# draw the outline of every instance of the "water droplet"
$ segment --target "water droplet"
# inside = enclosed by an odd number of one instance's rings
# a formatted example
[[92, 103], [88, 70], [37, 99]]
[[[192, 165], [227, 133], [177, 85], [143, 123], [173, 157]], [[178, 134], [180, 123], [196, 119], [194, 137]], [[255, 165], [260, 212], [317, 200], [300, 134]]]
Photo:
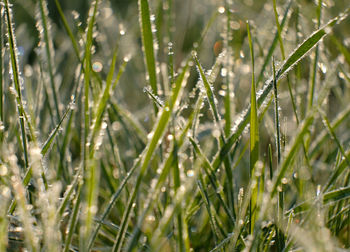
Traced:
[[222, 68], [220, 73], [222, 77], [226, 77], [227, 75], [227, 69], [226, 68]]
[[125, 62], [126, 62], [130, 61], [131, 57], [131, 55], [129, 54], [127, 55], [123, 58], [124, 63]]
[[101, 62], [97, 61], [93, 63], [92, 68], [94, 72], [101, 72], [103, 68], [103, 66]]
[[216, 189], [216, 193], [219, 194], [223, 191], [223, 189], [222, 185], [219, 185]]
[[167, 137], [168, 142], [169, 141], [172, 141], [174, 138], [175, 137], [171, 134], [170, 133]]
[[194, 174], [194, 170], [191, 169], [186, 172], [186, 173], [188, 177], [193, 177], [195, 173]]
[[241, 49], [240, 54], [240, 58], [242, 58], [242, 60], [245, 56], [243, 51]]
[[221, 14], [223, 14], [225, 11], [225, 7], [223, 6], [219, 6], [218, 8], [218, 12]]
[[154, 222], [156, 220], [155, 216], [151, 215], [149, 215], [146, 217], [146, 221], [150, 222]]
[[288, 179], [284, 177], [284, 179], [283, 177], [281, 181], [282, 183], [283, 184], [287, 184], [288, 183]]
[[147, 135], [147, 139], [151, 139], [153, 136], [153, 132], [151, 132]]
[[126, 32], [123, 24], [119, 24], [119, 32], [121, 36], [125, 35]]
[[224, 90], [219, 90], [218, 93], [220, 96], [225, 96], [226, 95], [226, 91]]
[[318, 65], [318, 66], [323, 74], [326, 74], [327, 70], [327, 66], [326, 68], [325, 64], [319, 62]]

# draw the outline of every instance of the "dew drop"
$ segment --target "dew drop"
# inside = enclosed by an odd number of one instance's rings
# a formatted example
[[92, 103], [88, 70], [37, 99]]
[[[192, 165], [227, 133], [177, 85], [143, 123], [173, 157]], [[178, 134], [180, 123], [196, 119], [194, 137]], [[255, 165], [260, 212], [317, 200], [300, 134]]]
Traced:
[[93, 63], [92, 68], [94, 72], [101, 72], [103, 68], [103, 66], [101, 62], [97, 61]]
[[195, 173], [194, 174], [194, 170], [191, 169], [187, 171], [186, 174], [188, 177], [193, 177]]
[[123, 24], [119, 24], [119, 33], [121, 36], [125, 35], [126, 32]]
[[242, 60], [245, 56], [243, 51], [241, 49], [240, 54], [240, 58], [242, 58]]
[[218, 12], [221, 14], [223, 14], [225, 11], [225, 7], [223, 6], [219, 6], [218, 8]]

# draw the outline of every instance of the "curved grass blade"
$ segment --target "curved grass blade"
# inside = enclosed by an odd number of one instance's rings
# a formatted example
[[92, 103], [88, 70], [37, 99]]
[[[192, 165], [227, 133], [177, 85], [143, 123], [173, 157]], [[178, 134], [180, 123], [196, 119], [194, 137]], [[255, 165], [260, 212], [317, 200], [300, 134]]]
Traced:
[[328, 192], [323, 195], [323, 202], [324, 204], [328, 204], [328, 203], [337, 201], [344, 200], [348, 199], [350, 196], [350, 186], [342, 188], [340, 188], [336, 190]]
[[12, 15], [10, 7], [8, 0], [4, 0], [5, 8], [5, 17], [7, 25], [8, 41], [8, 49], [9, 47], [11, 65], [12, 73], [11, 77], [15, 87], [16, 93], [17, 108], [21, 131], [22, 147], [23, 147], [25, 167], [26, 169], [29, 167], [28, 152], [27, 139], [25, 125], [25, 111], [23, 105], [21, 87], [19, 72], [18, 60], [17, 55], [17, 48], [13, 25], [12, 20]]
[[[138, 217], [137, 225], [134, 229], [132, 236], [128, 243], [126, 251], [131, 251], [136, 244], [136, 242], [139, 238], [141, 233], [141, 228], [147, 215], [149, 211], [154, 205], [159, 196], [160, 190], [162, 186], [166, 181], [172, 165], [174, 161], [174, 155], [170, 154], [160, 169], [161, 172], [153, 188], [150, 189], [149, 195], [146, 201], [143, 213]], [[184, 143], [184, 141], [187, 136], [188, 131], [191, 129], [194, 122], [195, 117], [197, 117], [200, 110], [203, 100], [202, 96], [199, 96], [196, 103], [195, 107], [188, 120], [187, 124], [180, 135], [177, 140], [177, 148], [181, 148]]]
[[347, 156], [344, 149], [334, 131], [334, 130], [331, 125], [327, 117], [324, 112], [320, 109], [319, 108], [319, 113], [321, 114], [323, 121], [323, 122], [327, 129], [331, 137], [336, 143], [338, 147], [341, 152], [341, 153], [345, 159], [349, 167], [350, 167], [350, 161]]
[[68, 22], [64, 15], [61, 5], [59, 1], [60, 0], [55, 0], [55, 4], [57, 8], [59, 14], [63, 23], [65, 29], [68, 34], [69, 37], [72, 43], [74, 51], [76, 55], [79, 60], [80, 61], [81, 61], [80, 56], [79, 47], [77, 42], [68, 24]]
[[235, 224], [235, 219], [228, 207], [223, 198], [222, 191], [220, 188], [222, 187], [220, 184], [210, 163], [201, 150], [199, 146], [194, 139], [190, 138], [189, 139], [196, 153], [203, 163], [203, 168], [217, 196], [225, 211], [233, 225]]
[[[193, 57], [200, 75], [201, 80], [204, 86], [206, 96], [212, 112], [216, 126], [220, 132], [220, 139], [219, 143], [221, 147], [226, 143], [225, 137], [225, 133], [221, 125], [221, 118], [218, 111], [216, 103], [216, 99], [213, 92], [211, 82], [215, 81], [215, 71], [213, 76], [209, 76], [209, 79], [207, 78], [201, 65], [195, 53], [193, 53]], [[234, 210], [233, 191], [233, 176], [231, 168], [231, 161], [229, 157], [225, 157], [224, 163], [225, 167], [225, 171], [228, 179], [227, 178], [229, 201], [232, 210]], [[218, 64], [222, 61], [221, 56], [219, 56], [214, 65], [212, 69], [215, 70]]]
[[[318, 152], [320, 148], [328, 137], [329, 137], [327, 130], [323, 130], [316, 139], [311, 145], [309, 155], [310, 158], [314, 157]], [[350, 106], [349, 106], [340, 113], [338, 115], [330, 124], [331, 128], [335, 129], [339, 127], [348, 117], [350, 114]]]
[[324, 186], [323, 191], [324, 192], [328, 190], [334, 183], [345, 170], [349, 165], [348, 166], [348, 161], [350, 158], [350, 152], [349, 150], [346, 154], [346, 158], [338, 165], [331, 175], [326, 185]]
[[113, 74], [115, 70], [115, 68], [117, 57], [117, 48], [116, 48], [113, 54], [112, 61], [109, 72], [107, 77], [106, 84], [105, 88], [101, 97], [99, 101], [98, 102], [97, 109], [95, 113], [95, 117], [93, 119], [94, 123], [91, 135], [89, 142], [90, 142], [90, 158], [92, 158], [95, 147], [95, 140], [99, 133], [101, 129], [102, 122], [103, 116], [111, 94], [113, 90], [112, 88], [110, 87], [115, 88], [123, 72], [124, 72], [127, 61], [124, 61], [118, 72], [116, 80], [114, 83], [112, 83], [113, 79]]
[[[294, 50], [278, 70], [276, 74], [276, 82], [280, 79], [296, 65], [300, 60], [306, 56], [308, 52], [320, 42], [322, 38], [323, 38], [332, 31], [332, 28], [337, 24], [343, 21], [349, 15], [350, 9], [349, 7], [345, 12], [340, 14], [336, 17], [331, 20], [325, 25], [313, 33], [303, 42]], [[217, 169], [220, 165], [224, 157], [225, 157], [242, 134], [249, 121], [250, 113], [250, 105], [248, 109], [241, 114], [242, 119], [227, 140], [225, 145], [221, 148], [214, 159], [213, 164], [214, 169]], [[273, 78], [270, 78], [265, 84], [261, 91], [257, 92], [261, 95], [257, 95], [257, 102], [259, 108], [268, 96], [273, 87]]]
[[284, 25], [285, 27], [286, 22], [289, 12], [292, 2], [291, 0], [288, 3], [284, 13], [283, 18], [280, 24], [280, 32], [277, 30], [275, 34], [274, 38], [268, 52], [266, 56], [259, 75], [257, 80], [257, 84], [261, 82], [264, 77], [264, 75], [266, 68], [268, 65], [273, 55], [275, 49], [277, 45], [279, 38], [279, 34], [283, 31]]
[[132, 193], [129, 199], [127, 206], [125, 210], [117, 237], [113, 246], [113, 251], [121, 251], [127, 227], [130, 217], [132, 206], [134, 202], [143, 177], [147, 169], [155, 150], [158, 145], [160, 140], [164, 134], [169, 121], [171, 115], [174, 111], [181, 93], [183, 87], [188, 75], [188, 61], [186, 65], [177, 79], [174, 86], [172, 90], [172, 94], [168, 101], [161, 112], [158, 121], [155, 125], [154, 129], [152, 132], [152, 137], [145, 149], [142, 155], [142, 160], [140, 166], [140, 172], [138, 176]]
[[291, 163], [293, 158], [297, 151], [300, 145], [302, 145], [304, 135], [308, 132], [309, 128], [312, 123], [314, 118], [313, 115], [309, 115], [311, 116], [308, 116], [300, 127], [300, 128], [289, 151], [284, 160], [279, 171], [274, 180], [272, 189], [271, 194], [271, 199], [277, 193], [277, 189], [281, 182], [281, 181], [285, 174], [288, 168], [291, 167]]
[[62, 117], [59, 122], [55, 128], [50, 134], [48, 138], [43, 145], [41, 149], [41, 153], [43, 156], [44, 157], [51, 146], [55, 138], [59, 132], [63, 123], [65, 119], [68, 115], [74, 108], [74, 102], [72, 102], [72, 103], [68, 105], [68, 107], [62, 116]]

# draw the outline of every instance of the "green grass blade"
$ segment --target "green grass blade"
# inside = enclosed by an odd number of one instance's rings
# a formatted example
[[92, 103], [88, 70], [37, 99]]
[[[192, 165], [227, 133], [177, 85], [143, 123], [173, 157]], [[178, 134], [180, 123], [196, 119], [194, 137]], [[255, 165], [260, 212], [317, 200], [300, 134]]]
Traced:
[[[256, 163], [259, 159], [259, 127], [257, 106], [256, 99], [255, 74], [254, 73], [255, 68], [253, 43], [252, 41], [250, 29], [249, 22], [247, 22], [247, 29], [249, 45], [252, 65], [251, 95], [250, 97], [251, 102], [250, 125], [250, 180], [255, 176], [255, 167]], [[256, 219], [257, 218], [255, 208], [256, 208], [257, 198], [258, 189], [256, 184], [252, 190], [252, 197], [250, 203], [250, 211], [249, 215], [250, 219], [250, 224], [249, 229], [251, 235], [253, 231]]]
[[170, 118], [171, 114], [173, 113], [180, 95], [186, 79], [188, 75], [188, 62], [177, 79], [174, 86], [172, 90], [172, 94], [168, 101], [161, 112], [158, 121], [155, 125], [154, 129], [151, 133], [152, 137], [145, 149], [142, 155], [142, 160], [140, 166], [140, 172], [137, 179], [135, 186], [127, 204], [122, 220], [121, 227], [113, 246], [113, 251], [119, 251], [121, 250], [130, 216], [130, 213], [138, 190], [141, 184], [142, 180], [157, 146], [158, 146], [160, 140], [164, 134]]
[[39, 33], [41, 33], [42, 39], [41, 37], [42, 42], [45, 46], [45, 50], [46, 56], [47, 66], [49, 74], [50, 83], [55, 107], [56, 111], [57, 122], [61, 121], [60, 120], [59, 102], [56, 90], [56, 86], [54, 78], [53, 59], [52, 55], [53, 49], [51, 37], [49, 29], [48, 18], [49, 17], [46, 2], [44, 4], [44, 0], [40, 0], [39, 2], [40, 16], [39, 29], [43, 31]]
[[[303, 42], [298, 46], [292, 54], [291, 54], [277, 71], [276, 76], [276, 82], [280, 79], [296, 65], [301, 59], [305, 57], [310, 50], [319, 43], [322, 38], [323, 38], [332, 31], [332, 27], [344, 20], [349, 14], [350, 9], [347, 10], [331, 20], [324, 26], [313, 33]], [[221, 163], [223, 159], [231, 149], [236, 142], [238, 140], [249, 121], [250, 115], [250, 107], [240, 115], [242, 119], [237, 125], [231, 134], [228, 138], [225, 145], [220, 149], [215, 158], [213, 162], [213, 167], [217, 169]], [[258, 108], [263, 103], [268, 96], [273, 87], [273, 78], [270, 78], [259, 93], [262, 93], [257, 98]]]
[[94, 123], [93, 127], [89, 141], [90, 145], [90, 159], [93, 155], [93, 154], [95, 147], [95, 142], [96, 138], [100, 132], [103, 118], [105, 110], [109, 100], [112, 91], [111, 87], [115, 88], [121, 75], [125, 69], [125, 66], [127, 61], [124, 61], [123, 65], [121, 66], [117, 75], [116, 83], [112, 83], [113, 79], [113, 74], [115, 70], [115, 68], [117, 57], [117, 49], [115, 49], [112, 59], [112, 61], [109, 72], [107, 77], [106, 84], [105, 88], [101, 97], [98, 102], [97, 108], [93, 119]]
[[[5, 96], [4, 87], [4, 68], [3, 49], [4, 45], [3, 32], [4, 15], [2, 13], [0, 16], [1, 21], [0, 26], [0, 118], [1, 124], [0, 126], [4, 126], [4, 100]], [[0, 135], [0, 140], [2, 143], [3, 139], [3, 133], [1, 130]]]
[[323, 195], [323, 200], [324, 204], [328, 204], [328, 203], [337, 201], [344, 200], [348, 199], [350, 196], [350, 186], [347, 187], [341, 188], [340, 188], [336, 190], [328, 192]]
[[194, 59], [200, 75], [202, 81], [205, 89], [206, 95], [216, 124], [220, 129], [221, 134], [221, 138], [222, 138], [224, 142], [224, 134], [220, 125], [220, 120], [221, 120], [217, 107], [215, 103], [216, 98], [215, 97], [212, 89], [212, 85], [209, 82], [199, 61], [195, 53], [194, 52], [193, 57]]
[[280, 184], [282, 179], [287, 171], [288, 168], [291, 167], [292, 160], [296, 153], [298, 149], [303, 142], [303, 138], [306, 133], [308, 132], [309, 128], [312, 123], [314, 118], [311, 114], [310, 116], [308, 116], [300, 127], [300, 128], [296, 136], [292, 145], [291, 146], [290, 150], [283, 161], [283, 162], [280, 169], [276, 175], [274, 180], [272, 189], [271, 194], [271, 198], [277, 193], [277, 189]]
[[280, 24], [280, 31], [277, 30], [275, 34], [274, 38], [266, 56], [263, 64], [261, 69], [257, 80], [257, 84], [261, 82], [262, 81], [264, 77], [264, 73], [266, 72], [266, 67], [268, 66], [271, 59], [273, 55], [275, 49], [279, 40], [279, 35], [283, 30], [286, 23], [289, 12], [292, 2], [293, 1], [289, 1], [286, 8], [284, 13], [283, 18]]
[[[160, 167], [161, 172], [153, 188], [151, 188], [148, 198], [147, 198], [143, 213], [139, 216], [136, 228], [135, 228], [130, 240], [129, 239], [128, 245], [126, 251], [131, 251], [136, 244], [136, 242], [139, 238], [141, 232], [141, 228], [148, 213], [150, 209], [154, 206], [156, 199], [158, 199], [161, 187], [165, 183], [169, 173], [174, 160], [173, 150], [169, 153], [171, 153], [165, 161], [161, 168]], [[177, 139], [178, 148], [180, 149], [184, 143], [184, 141], [187, 136], [188, 132], [191, 128], [194, 122], [194, 117], [198, 116], [200, 110], [203, 99], [201, 95], [197, 100], [194, 109], [189, 118], [185, 127], [180, 135]]]
[[92, 71], [91, 58], [92, 51], [91, 50], [93, 42], [93, 29], [98, 9], [99, 0], [97, 0], [91, 4], [90, 12], [91, 14], [88, 19], [88, 25], [86, 33], [84, 68], [84, 93], [83, 98], [84, 110], [84, 119], [82, 148], [83, 152], [82, 161], [83, 162], [84, 180], [83, 189], [86, 200], [86, 205], [84, 210], [85, 214], [82, 215], [84, 228], [81, 228], [80, 239], [80, 249], [85, 251], [88, 240], [92, 230], [93, 219], [95, 214], [94, 208], [96, 207], [96, 191], [97, 177], [94, 176], [98, 173], [94, 160], [89, 158], [90, 143], [88, 138], [90, 133], [90, 109], [89, 104], [90, 94], [89, 94]]
[[[314, 59], [312, 72], [311, 83], [308, 96], [308, 109], [309, 111], [312, 107], [314, 99], [315, 88], [316, 82], [317, 73], [317, 69], [319, 54], [319, 46], [317, 45], [315, 49], [315, 57]], [[322, 0], [318, 0], [317, 15], [317, 28], [319, 28], [321, 24], [321, 20], [322, 4]]]
[[74, 106], [74, 102], [72, 102], [72, 103], [68, 105], [68, 107], [62, 116], [62, 117], [57, 125], [54, 129], [50, 134], [48, 138], [43, 145], [41, 149], [41, 153], [44, 157], [46, 155], [52, 144], [55, 138], [59, 132], [63, 123], [65, 119], [72, 110], [73, 110]]
[[70, 245], [72, 241], [73, 235], [75, 231], [76, 226], [78, 221], [78, 217], [81, 204], [81, 197], [82, 199], [81, 192], [82, 190], [81, 185], [79, 185], [77, 191], [76, 199], [75, 200], [73, 210], [71, 217], [69, 221], [68, 232], [65, 238], [64, 252], [66, 252], [70, 251]]
[[138, 0], [139, 10], [139, 19], [141, 30], [142, 40], [144, 51], [146, 64], [149, 80], [150, 85], [154, 94], [158, 95], [157, 83], [156, 66], [156, 62], [154, 48], [154, 41], [152, 31], [149, 6], [148, 0]]
[[191, 138], [189, 139], [196, 153], [203, 163], [203, 168], [206, 174], [209, 179], [209, 181], [215, 192], [220, 202], [229, 218], [233, 226], [235, 223], [235, 219], [233, 215], [224, 200], [223, 194], [222, 189], [221, 191], [222, 186], [219, 182], [212, 167], [210, 163], [201, 150], [199, 146], [194, 139]]
[[18, 62], [17, 53], [17, 48], [13, 25], [12, 20], [12, 15], [10, 7], [8, 0], [4, 0], [5, 8], [5, 17], [7, 25], [8, 40], [8, 46], [10, 54], [11, 67], [12, 71], [12, 80], [14, 84], [17, 93], [16, 97], [18, 114], [21, 131], [21, 137], [24, 156], [25, 167], [27, 168], [29, 167], [28, 152], [27, 139], [25, 125], [25, 113], [23, 105], [20, 78]]
[[346, 158], [344, 158], [341, 162], [335, 169], [332, 173], [329, 179], [323, 189], [323, 192], [326, 192], [334, 183], [340, 176], [345, 170], [349, 165], [348, 166], [348, 161], [350, 158], [350, 152], [349, 150], [346, 154]]
[[77, 42], [68, 24], [68, 23], [67, 19], [66, 19], [64, 14], [60, 3], [59, 0], [55, 0], [55, 4], [62, 21], [65, 29], [68, 34], [69, 37], [72, 43], [74, 51], [76, 55], [79, 60], [80, 61], [81, 61], [80, 56], [79, 47]]
[[[216, 76], [214, 71], [214, 75], [207, 78], [201, 65], [195, 53], [193, 53], [193, 57], [200, 75], [201, 80], [204, 86], [205, 91], [207, 99], [211, 109], [216, 126], [220, 132], [220, 143], [219, 141], [220, 146], [224, 145], [226, 141], [225, 138], [225, 133], [221, 125], [221, 120], [216, 103], [216, 99], [213, 92], [211, 83], [215, 80], [214, 76]], [[229, 199], [229, 203], [232, 210], [234, 209], [233, 204], [234, 206], [233, 193], [233, 177], [231, 167], [231, 162], [229, 157], [225, 157], [224, 163], [225, 165], [225, 170], [227, 177], [228, 183], [227, 181], [228, 188], [227, 186], [227, 191]], [[216, 70], [215, 69], [222, 60], [220, 55], [214, 65], [212, 69]]]

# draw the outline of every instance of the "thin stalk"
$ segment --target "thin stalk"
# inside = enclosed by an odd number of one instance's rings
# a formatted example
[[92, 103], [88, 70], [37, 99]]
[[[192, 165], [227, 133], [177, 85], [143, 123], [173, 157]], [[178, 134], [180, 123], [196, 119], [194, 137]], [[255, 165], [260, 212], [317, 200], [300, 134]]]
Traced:
[[[257, 106], [255, 76], [255, 68], [254, 51], [252, 39], [250, 29], [249, 22], [247, 22], [247, 30], [251, 59], [252, 68], [251, 91], [251, 102], [250, 125], [250, 167], [249, 172], [250, 176], [250, 180], [256, 180], [255, 171], [255, 167], [256, 163], [259, 159], [259, 127]], [[255, 222], [257, 217], [257, 210], [256, 212], [258, 192], [257, 184], [256, 183], [252, 189], [252, 193], [249, 206], [249, 233], [252, 234], [254, 229]]]
[[[308, 111], [311, 109], [314, 101], [314, 94], [315, 90], [317, 73], [317, 69], [319, 54], [319, 46], [317, 45], [315, 49], [315, 57], [314, 57], [312, 73], [311, 84], [309, 91], [308, 98]], [[318, 30], [321, 24], [322, 5], [322, 0], [318, 0], [317, 15], [317, 28]]]
[[50, 84], [51, 86], [56, 113], [57, 122], [59, 122], [60, 118], [59, 103], [55, 85], [54, 76], [53, 66], [52, 63], [53, 61], [51, 52], [53, 51], [51, 39], [49, 34], [48, 19], [47, 21], [48, 16], [48, 12], [47, 7], [45, 2], [44, 4], [44, 0], [40, 0], [39, 3], [40, 13], [43, 31], [43, 38], [45, 46], [45, 50], [47, 59], [47, 63], [50, 80]]

